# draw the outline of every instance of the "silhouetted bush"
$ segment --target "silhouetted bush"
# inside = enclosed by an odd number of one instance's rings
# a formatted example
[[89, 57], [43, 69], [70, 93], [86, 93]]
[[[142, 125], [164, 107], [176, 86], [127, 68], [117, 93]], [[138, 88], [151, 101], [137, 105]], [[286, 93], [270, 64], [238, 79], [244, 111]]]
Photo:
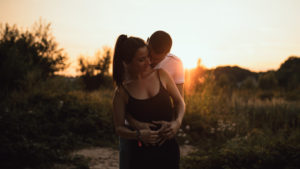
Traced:
[[1, 95], [5, 95], [13, 90], [24, 90], [40, 81], [45, 79], [54, 75], [54, 73], [65, 68], [66, 54], [63, 53], [63, 50], [58, 48], [58, 46], [50, 32], [50, 24], [44, 24], [40, 21], [39, 23], [34, 26], [32, 30], [21, 31], [17, 26], [10, 26], [6, 23], [5, 27], [1, 26], [0, 31], [0, 78], [1, 82], [0, 85]]
[[275, 73], [274, 71], [270, 71], [262, 74], [260, 74], [258, 81], [259, 87], [264, 90], [269, 90], [277, 88], [278, 83], [276, 78]]
[[109, 69], [111, 62], [111, 49], [109, 48], [104, 48], [102, 54], [99, 50], [95, 55], [95, 59], [97, 60], [93, 61], [94, 62], [88, 60], [82, 56], [79, 59], [80, 72], [82, 73], [81, 79], [83, 80], [85, 89], [90, 91], [93, 90], [99, 89], [99, 87], [111, 87], [113, 83], [112, 78], [109, 74]]
[[247, 77], [252, 76], [254, 77], [256, 74], [246, 69], [241, 68], [237, 66], [232, 66], [234, 67], [229, 66], [226, 66], [222, 67], [218, 67], [214, 70], [214, 74], [216, 82], [220, 87], [237, 87], [238, 83], [239, 83], [246, 79]]
[[280, 86], [285, 88], [286, 89], [292, 90], [299, 87], [300, 83], [300, 58], [295, 56], [291, 56], [283, 63], [282, 63], [280, 67], [276, 73], [278, 80]]

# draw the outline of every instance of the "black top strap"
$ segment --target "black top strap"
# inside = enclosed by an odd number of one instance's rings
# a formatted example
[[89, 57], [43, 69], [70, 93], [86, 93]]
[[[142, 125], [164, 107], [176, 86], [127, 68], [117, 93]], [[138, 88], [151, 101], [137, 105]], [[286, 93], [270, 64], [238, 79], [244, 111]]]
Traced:
[[160, 85], [162, 86], [162, 85], [160, 77], [159, 70], [158, 68], [157, 73]]

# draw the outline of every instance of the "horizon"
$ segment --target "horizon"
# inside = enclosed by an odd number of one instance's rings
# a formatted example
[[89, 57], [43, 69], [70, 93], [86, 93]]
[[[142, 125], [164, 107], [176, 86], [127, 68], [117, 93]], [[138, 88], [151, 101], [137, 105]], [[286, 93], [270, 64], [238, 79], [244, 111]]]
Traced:
[[83, 1], [79, 0], [75, 1], [68, 0], [60, 1], [56, 0], [50, 1], [26, 0], [20, 2], [16, 0], [1, 0], [0, 5], [0, 20], [2, 24], [16, 25], [23, 29], [28, 29], [41, 18], [45, 21], [51, 23], [51, 31], [60, 48], [63, 48], [70, 58], [71, 66], [65, 71], [65, 75], [80, 75], [76, 70], [78, 64], [77, 60], [80, 55], [91, 57], [104, 46], [113, 47], [118, 35], [123, 34], [140, 37], [145, 40], [156, 30], [164, 30], [172, 36], [173, 44], [171, 51], [182, 60], [185, 68], [190, 69], [196, 67], [198, 59], [201, 59], [201, 64], [210, 69], [220, 66], [238, 66], [256, 72], [261, 72], [271, 70], [277, 70], [289, 56], [300, 56], [300, 22], [298, 22], [300, 1], [294, 0], [264, 0], [242, 1], [234, 0], [224, 1], [220, 0], [210, 1], [203, 1], [189, 0], [184, 2], [167, 0], [163, 1], [131, 0], [125, 2], [118, 0], [111, 1], [105, 0], [96, 1], [92, 0]]
[[[278, 67], [274, 69], [260, 70], [258, 71], [250, 69], [243, 67], [242, 67], [239, 65], [218, 65], [215, 67], [213, 67], [209, 68], [204, 65], [201, 64], [201, 67], [204, 67], [204, 69], [211, 70], [221, 67], [238, 67], [242, 69], [247, 70], [254, 73], [263, 73], [271, 71], [277, 71], [283, 63], [289, 59], [291, 57], [295, 57], [300, 58], [300, 56], [296, 56], [292, 55], [290, 56], [289, 56], [284, 60], [280, 63]], [[81, 74], [79, 73], [75, 75], [67, 74], [64, 73], [64, 70], [63, 72], [59, 72], [54, 75], [61, 76], [63, 76], [69, 78], [76, 78], [81, 76]], [[188, 70], [188, 72], [193, 70], [197, 68], [197, 65], [196, 67], [190, 68], [184, 68], [184, 69], [185, 74]], [[112, 69], [111, 65], [113, 64], [110, 64], [109, 73], [109, 75], [112, 75], [112, 70], [110, 69]]]

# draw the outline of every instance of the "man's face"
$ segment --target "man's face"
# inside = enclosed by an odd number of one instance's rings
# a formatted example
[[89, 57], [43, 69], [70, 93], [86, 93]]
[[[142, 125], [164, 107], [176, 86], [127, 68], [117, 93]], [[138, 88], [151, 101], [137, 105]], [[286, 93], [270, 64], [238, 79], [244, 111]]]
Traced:
[[152, 68], [153, 67], [155, 66], [162, 61], [165, 57], [166, 55], [165, 53], [159, 54], [155, 53], [155, 52], [151, 47], [151, 45], [148, 45], [149, 52], [149, 56]]

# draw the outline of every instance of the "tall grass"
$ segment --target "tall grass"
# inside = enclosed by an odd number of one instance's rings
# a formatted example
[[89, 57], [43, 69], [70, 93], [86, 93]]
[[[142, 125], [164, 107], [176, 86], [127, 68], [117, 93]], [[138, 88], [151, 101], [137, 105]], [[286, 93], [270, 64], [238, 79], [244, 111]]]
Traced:
[[185, 97], [187, 107], [183, 125], [188, 125], [190, 129], [185, 131], [187, 136], [183, 139], [179, 137], [182, 142], [184, 139], [197, 147], [198, 151], [192, 155], [182, 160], [181, 167], [184, 168], [275, 168], [297, 168], [300, 163], [300, 106], [299, 101], [287, 101], [282, 98], [274, 97], [271, 99], [261, 100], [258, 92], [246, 90], [233, 90], [213, 88], [205, 88], [204, 90], [192, 93]]
[[50, 80], [32, 88], [30, 90], [13, 92], [11, 95], [1, 102], [0, 128], [1, 132], [0, 139], [1, 143], [0, 148], [0, 152], [1, 168], [51, 168], [53, 163], [64, 163], [70, 161], [69, 152], [85, 146], [115, 146], [117, 143], [117, 138], [114, 132], [112, 121], [112, 111], [111, 100], [113, 91], [109, 89], [102, 89], [92, 92], [86, 92], [69, 85], [72, 84], [61, 79]]
[[[233, 90], [226, 88], [218, 88], [213, 84], [207, 83], [197, 90], [190, 90], [185, 96], [186, 112], [181, 129], [178, 133], [177, 138], [180, 144], [191, 144], [198, 148], [196, 153], [182, 159], [180, 167], [184, 169], [191, 168], [269, 168], [297, 168], [300, 164], [300, 132], [299, 121], [300, 106], [299, 101], [287, 101], [273, 90], [275, 97], [262, 100], [261, 93], [266, 91], [258, 91], [247, 89]], [[75, 159], [70, 159], [69, 153], [77, 149], [88, 146], [117, 146], [118, 142], [112, 122], [112, 104], [113, 88], [104, 88], [91, 92], [84, 91], [79, 81], [58, 77], [31, 87], [27, 90], [13, 92], [4, 100], [0, 102], [1, 113], [0, 118], [1, 141], [0, 152], [1, 168], [51, 168], [54, 163], [64, 163], [68, 162], [76, 164]], [[78, 163], [82, 165], [88, 168], [86, 164]]]

